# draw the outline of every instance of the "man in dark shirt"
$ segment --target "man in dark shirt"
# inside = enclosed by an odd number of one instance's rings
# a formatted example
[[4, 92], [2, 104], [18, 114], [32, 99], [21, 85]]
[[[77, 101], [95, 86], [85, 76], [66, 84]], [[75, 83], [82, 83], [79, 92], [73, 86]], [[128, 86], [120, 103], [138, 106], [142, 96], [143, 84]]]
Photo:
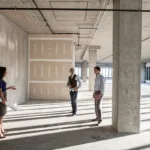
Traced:
[[82, 83], [81, 82], [80, 78], [75, 74], [74, 73], [74, 68], [71, 68], [70, 71], [71, 75], [68, 77], [67, 86], [68, 88], [69, 86], [70, 95], [72, 110], [72, 114], [73, 116], [76, 115], [77, 111], [77, 98], [78, 90], [81, 86]]

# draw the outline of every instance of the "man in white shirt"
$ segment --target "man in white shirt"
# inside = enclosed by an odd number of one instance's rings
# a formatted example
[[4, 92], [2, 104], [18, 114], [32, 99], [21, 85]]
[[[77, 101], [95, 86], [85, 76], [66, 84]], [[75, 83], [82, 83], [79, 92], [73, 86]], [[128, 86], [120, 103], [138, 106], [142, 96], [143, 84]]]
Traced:
[[69, 87], [70, 95], [72, 110], [72, 114], [73, 116], [76, 115], [77, 111], [77, 98], [78, 90], [81, 86], [82, 84], [80, 78], [75, 74], [74, 73], [74, 68], [71, 68], [70, 71], [71, 74], [68, 78], [67, 87]]
[[98, 121], [98, 123], [99, 125], [102, 121], [101, 110], [100, 108], [101, 100], [104, 94], [105, 85], [105, 81], [106, 81], [104, 77], [100, 74], [101, 70], [101, 68], [99, 67], [95, 67], [94, 70], [94, 72], [96, 75], [94, 87], [94, 92], [93, 97], [95, 100], [95, 109], [96, 119], [91, 120], [94, 121]]

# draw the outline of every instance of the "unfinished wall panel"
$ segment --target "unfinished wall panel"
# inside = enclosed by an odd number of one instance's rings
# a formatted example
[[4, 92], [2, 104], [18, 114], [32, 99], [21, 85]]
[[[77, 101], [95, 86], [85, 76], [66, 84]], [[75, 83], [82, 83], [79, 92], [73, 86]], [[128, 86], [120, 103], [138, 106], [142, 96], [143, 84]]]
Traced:
[[68, 88], [66, 88], [66, 84], [69, 74], [69, 69], [74, 66], [74, 53], [73, 40], [69, 35], [68, 39], [67, 37], [60, 38], [59, 36], [36, 36], [31, 35], [30, 38], [30, 54], [29, 58], [30, 62], [29, 77], [29, 97], [30, 99], [57, 100], [65, 100], [69, 98], [69, 95]]
[[73, 42], [68, 40], [69, 41], [65, 40], [52, 40], [44, 39], [46, 40], [42, 39], [44, 40], [31, 40], [30, 43], [30, 59], [62, 59], [60, 60], [65, 59], [72, 59], [73, 50], [72, 46], [73, 48]]
[[46, 99], [59, 100], [57, 99], [61, 100], [65, 100], [68, 99], [68, 93], [69, 93], [67, 88], [66, 87], [66, 83], [30, 83], [30, 99], [37, 99], [39, 100]]
[[8, 86], [12, 86], [12, 85], [16, 86], [17, 90], [15, 91], [8, 91], [8, 101], [12, 103], [19, 104], [26, 101], [27, 100], [28, 82], [28, 43], [29, 37], [27, 33], [26, 33], [20, 28], [15, 24], [12, 22], [7, 18], [4, 15], [0, 14], [0, 66], [6, 66], [7, 68], [8, 74], [5, 79], [7, 83]]
[[69, 71], [69, 70], [67, 69], [72, 67], [72, 63], [70, 62], [57, 62], [45, 61], [41, 60], [43, 61], [30, 61], [30, 80], [33, 81], [62, 81], [66, 80], [66, 75], [68, 75]]

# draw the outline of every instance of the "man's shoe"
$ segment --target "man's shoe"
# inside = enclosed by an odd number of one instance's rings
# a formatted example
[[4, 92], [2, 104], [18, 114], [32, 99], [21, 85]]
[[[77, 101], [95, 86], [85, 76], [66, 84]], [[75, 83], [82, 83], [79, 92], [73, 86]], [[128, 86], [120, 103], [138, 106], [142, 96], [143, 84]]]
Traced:
[[72, 116], [76, 116], [76, 113], [72, 113]]
[[102, 121], [100, 118], [98, 121], [98, 126]]
[[94, 119], [91, 120], [93, 121], [98, 121], [100, 119], [96, 118]]

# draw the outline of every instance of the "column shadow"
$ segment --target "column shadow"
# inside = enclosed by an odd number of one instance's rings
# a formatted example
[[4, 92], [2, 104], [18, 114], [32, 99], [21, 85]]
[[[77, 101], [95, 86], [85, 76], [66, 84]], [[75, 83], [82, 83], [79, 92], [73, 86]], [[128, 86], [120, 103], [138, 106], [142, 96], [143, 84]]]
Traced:
[[75, 146], [83, 144], [92, 143], [105, 140], [131, 135], [129, 134], [124, 134], [126, 133], [119, 134], [114, 131], [111, 126], [103, 126], [105, 127], [91, 128], [78, 130], [61, 132], [59, 133], [46, 133], [35, 136], [25, 137], [17, 139], [14, 139], [1, 141], [0, 149], [3, 150], [11, 149], [12, 150], [47, 150], [49, 149], [50, 150]]

